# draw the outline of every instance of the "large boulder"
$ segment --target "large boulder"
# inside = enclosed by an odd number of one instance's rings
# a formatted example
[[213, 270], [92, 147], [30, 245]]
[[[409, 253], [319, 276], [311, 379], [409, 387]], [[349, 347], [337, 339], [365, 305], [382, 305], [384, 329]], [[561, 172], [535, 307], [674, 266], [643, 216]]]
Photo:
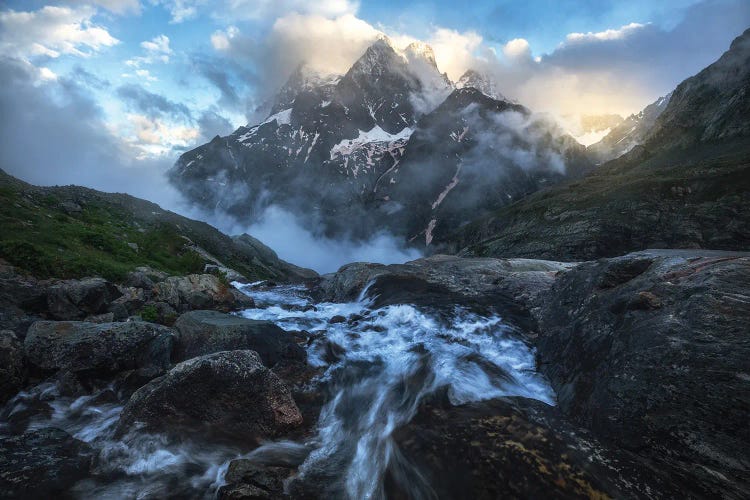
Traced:
[[224, 311], [229, 311], [253, 307], [254, 303], [251, 298], [224, 282], [219, 277], [209, 274], [194, 274], [185, 276], [173, 276], [155, 284], [153, 288], [154, 295], [153, 300], [167, 303], [178, 311], [183, 311], [199, 309], [212, 309]]
[[201, 310], [184, 313], [178, 319], [174, 326], [180, 332], [175, 351], [175, 360], [180, 361], [221, 351], [242, 350], [251, 350], [257, 352], [265, 365], [271, 368], [282, 360], [291, 361], [304, 361], [306, 353], [294, 340], [293, 336], [269, 321], [258, 321], [214, 311]]
[[577, 264], [527, 259], [463, 258], [445, 255], [434, 255], [402, 264], [387, 265], [364, 263], [354, 263], [344, 266], [335, 273], [323, 276], [312, 290], [312, 294], [319, 300], [337, 302], [356, 300], [364, 291], [375, 307], [407, 303], [433, 308], [442, 307], [451, 310], [457, 305], [471, 308], [481, 312], [500, 309], [504, 318], [529, 332], [534, 325], [528, 319], [538, 306], [538, 301], [552, 285], [558, 273], [568, 270]]
[[75, 320], [108, 312], [108, 308], [111, 302], [118, 298], [121, 294], [115, 285], [102, 278], [85, 278], [80, 280], [69, 280], [49, 287], [47, 291], [47, 303], [49, 316], [58, 320]]
[[30, 328], [24, 341], [24, 349], [28, 360], [37, 367], [46, 370], [62, 369], [77, 372], [81, 371], [114, 372], [137, 369], [154, 374], [162, 373], [169, 367], [175, 336], [173, 329], [150, 323], [137, 321], [108, 323], [36, 321]]
[[0, 261], [0, 329], [10, 329], [22, 336], [29, 324], [33, 321], [33, 317], [43, 314], [47, 310], [46, 289], [45, 284], [31, 277], [21, 275], [15, 267], [4, 264]]
[[679, 496], [679, 485], [672, 485], [668, 475], [649, 470], [632, 455], [611, 450], [584, 431], [568, 424], [555, 408], [540, 402], [523, 398], [506, 398], [455, 406], [446, 403], [431, 402], [422, 406], [411, 422], [395, 431], [393, 437], [395, 451], [389, 465], [385, 482], [387, 497], [395, 499], [422, 498], [523, 499], [530, 498], [634, 498]]
[[143, 426], [147, 429], [176, 434], [198, 431], [235, 440], [240, 439], [255, 442], [277, 436], [294, 427], [301, 425], [302, 417], [288, 389], [274, 373], [265, 367], [256, 352], [245, 350], [220, 352], [191, 359], [177, 365], [165, 375], [151, 381], [133, 394], [121, 414], [117, 432], [122, 435], [135, 426]]
[[694, 250], [643, 251], [621, 257], [585, 263], [560, 277], [546, 296], [540, 314], [538, 357], [541, 371], [548, 376], [557, 393], [560, 407], [574, 421], [593, 430], [600, 437], [645, 456], [672, 474], [676, 481], [685, 484], [686, 496], [740, 498], [750, 497], [750, 364], [750, 254]]
[[71, 436], [61, 429], [46, 428], [29, 432], [20, 436], [4, 437], [0, 438], [0, 495], [4, 498], [70, 498], [69, 489], [79, 480], [87, 476], [91, 465], [93, 454], [89, 446]]
[[284, 480], [290, 476], [291, 468], [265, 465], [246, 459], [237, 459], [230, 462], [224, 478], [226, 484], [220, 488], [217, 495], [220, 500], [259, 499], [268, 499], [284, 497]]
[[19, 392], [23, 386], [25, 381], [25, 371], [23, 353], [23, 347], [12, 330], [2, 330], [0, 333], [0, 407], [9, 399]]

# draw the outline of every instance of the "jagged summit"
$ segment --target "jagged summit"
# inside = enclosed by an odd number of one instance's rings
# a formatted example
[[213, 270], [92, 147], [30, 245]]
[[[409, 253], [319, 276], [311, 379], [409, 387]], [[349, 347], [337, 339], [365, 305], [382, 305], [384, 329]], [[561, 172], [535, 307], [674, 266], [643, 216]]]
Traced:
[[298, 65], [276, 95], [271, 108], [270, 115], [291, 107], [299, 94], [303, 92], [316, 92], [324, 99], [330, 98], [335, 88], [336, 83], [342, 78], [342, 75], [330, 73], [322, 73], [303, 62]]
[[418, 60], [423, 60], [427, 62], [431, 65], [437, 68], [436, 60], [433, 48], [429, 44], [422, 42], [413, 42], [406, 47], [403, 51], [404, 54], [410, 62]]
[[500, 91], [495, 81], [488, 75], [473, 69], [469, 69], [461, 76], [456, 84], [456, 88], [464, 88], [471, 87], [476, 89], [493, 99], [509, 101]]
[[[243, 128], [182, 155], [169, 177], [190, 198], [210, 208], [219, 207], [252, 222], [267, 204], [273, 204], [316, 221], [329, 234], [361, 238], [387, 229], [407, 240], [429, 243], [481, 211], [499, 206], [564, 177], [563, 158], [578, 160], [568, 141], [545, 123], [529, 121], [529, 111], [504, 99], [489, 78], [476, 74], [458, 91], [448, 77], [439, 70], [432, 47], [419, 41], [399, 50], [386, 36], [376, 39], [340, 78], [321, 75], [300, 64], [279, 93], [270, 116], [257, 125]], [[487, 141], [495, 134], [506, 148], [518, 150], [520, 157], [488, 146]], [[482, 184], [481, 197], [468, 196], [477, 184]], [[474, 170], [468, 163], [482, 164]]]

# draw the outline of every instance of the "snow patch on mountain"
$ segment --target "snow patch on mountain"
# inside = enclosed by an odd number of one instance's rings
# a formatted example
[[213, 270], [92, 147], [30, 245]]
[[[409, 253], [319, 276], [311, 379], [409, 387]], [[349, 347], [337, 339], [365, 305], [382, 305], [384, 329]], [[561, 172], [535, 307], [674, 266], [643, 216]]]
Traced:
[[276, 113], [268, 117], [265, 121], [261, 123], [261, 125], [269, 123], [275, 120], [278, 126], [285, 125], [289, 125], [291, 122], [291, 118], [292, 108], [289, 108], [282, 111]]
[[351, 154], [358, 149], [370, 143], [392, 143], [398, 141], [403, 141], [408, 140], [413, 131], [410, 127], [406, 127], [396, 134], [390, 134], [383, 130], [380, 126], [376, 125], [369, 131], [364, 131], [360, 130], [357, 138], [351, 139], [345, 139], [332, 147], [330, 156], [332, 160], [338, 155], [346, 156]]

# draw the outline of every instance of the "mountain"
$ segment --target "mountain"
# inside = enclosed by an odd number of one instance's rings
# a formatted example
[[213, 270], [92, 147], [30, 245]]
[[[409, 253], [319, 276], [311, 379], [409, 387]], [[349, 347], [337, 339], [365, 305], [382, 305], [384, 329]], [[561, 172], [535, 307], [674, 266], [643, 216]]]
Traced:
[[[277, 205], [301, 217], [314, 230], [332, 236], [367, 237], [385, 228], [415, 245], [429, 245], [436, 234], [445, 234], [475, 217], [591, 167], [580, 146], [553, 123], [499, 97], [480, 76], [464, 79], [460, 90], [438, 68], [431, 47], [417, 42], [399, 51], [384, 37], [372, 44], [342, 77], [320, 77], [301, 65], [278, 93], [270, 116], [260, 124], [241, 128], [182, 155], [170, 173], [170, 181], [192, 200], [209, 209], [219, 208], [248, 222], [256, 220], [269, 205]], [[468, 199], [465, 194], [473, 190], [482, 194]], [[472, 81], [490, 95], [470, 85]]]
[[611, 256], [646, 248], [687, 248], [750, 249], [750, 138], [750, 38], [750, 29], [732, 42], [730, 48], [720, 59], [678, 86], [665, 108], [640, 144], [620, 157], [604, 164], [582, 179], [539, 192], [485, 217], [480, 218], [450, 236], [448, 249], [478, 255], [537, 257], [576, 260]]
[[173, 274], [200, 273], [210, 264], [236, 278], [240, 275], [249, 280], [268, 279], [296, 281], [316, 276], [315, 272], [284, 262], [270, 249], [247, 234], [233, 238], [205, 223], [189, 219], [164, 209], [155, 204], [126, 194], [106, 193], [78, 186], [40, 187], [25, 183], [0, 170], [0, 217], [4, 230], [0, 235], [0, 258], [40, 278], [78, 278], [97, 275], [113, 280], [119, 280], [139, 266], [147, 266], [155, 270]]
[[645, 141], [655, 124], [658, 117], [662, 114], [669, 104], [672, 92], [650, 104], [637, 114], [632, 114], [618, 124], [604, 137], [598, 142], [588, 147], [589, 152], [597, 163], [601, 163], [619, 157]]
[[487, 96], [497, 100], [507, 101], [507, 100], [500, 91], [495, 81], [487, 75], [476, 70], [469, 69], [462, 75], [456, 83], [456, 88], [461, 89], [472, 87], [478, 90]]

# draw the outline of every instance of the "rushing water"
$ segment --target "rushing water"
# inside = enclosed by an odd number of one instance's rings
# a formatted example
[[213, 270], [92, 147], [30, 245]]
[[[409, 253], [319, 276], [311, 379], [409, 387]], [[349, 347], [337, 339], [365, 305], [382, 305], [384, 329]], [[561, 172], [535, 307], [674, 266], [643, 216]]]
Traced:
[[[180, 443], [171, 442], [160, 436], [135, 432], [115, 441], [114, 428], [125, 401], [114, 385], [105, 385], [80, 398], [63, 397], [56, 383], [47, 382], [17, 396], [3, 410], [0, 433], [8, 433], [9, 422], [20, 421], [29, 428], [58, 427], [91, 444], [97, 452], [95, 478], [78, 483], [75, 491], [82, 497], [121, 497], [158, 498], [184, 490], [184, 496], [214, 497], [230, 460], [240, 457], [267, 460], [268, 456], [288, 457], [290, 462], [301, 463], [296, 481], [313, 486], [318, 493], [327, 497], [382, 498], [382, 478], [395, 452], [391, 434], [414, 416], [422, 399], [442, 388], [453, 405], [503, 396], [524, 396], [553, 404], [554, 394], [544, 379], [534, 371], [534, 355], [516, 330], [496, 315], [482, 316], [458, 307], [449, 311], [433, 311], [408, 305], [392, 305], [373, 310], [366, 294], [351, 303], [312, 303], [301, 287], [288, 286], [265, 289], [253, 285], [237, 285], [255, 300], [256, 308], [241, 312], [245, 318], [270, 320], [287, 330], [306, 330], [315, 340], [308, 346], [308, 363], [321, 369], [322, 375], [314, 382], [328, 397], [319, 417], [316, 436], [304, 443], [272, 442], [252, 451], [201, 443], [198, 437], [188, 436]], [[330, 323], [335, 316], [344, 316], [348, 321]]]

